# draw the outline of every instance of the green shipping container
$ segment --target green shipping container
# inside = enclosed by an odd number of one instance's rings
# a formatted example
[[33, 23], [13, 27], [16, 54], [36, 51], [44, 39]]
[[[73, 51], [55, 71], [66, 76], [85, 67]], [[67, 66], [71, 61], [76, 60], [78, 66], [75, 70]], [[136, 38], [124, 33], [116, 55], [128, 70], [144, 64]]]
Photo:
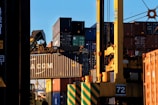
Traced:
[[85, 44], [85, 38], [86, 37], [82, 36], [75, 35], [74, 37], [73, 35], [72, 44], [74, 46], [84, 46]]

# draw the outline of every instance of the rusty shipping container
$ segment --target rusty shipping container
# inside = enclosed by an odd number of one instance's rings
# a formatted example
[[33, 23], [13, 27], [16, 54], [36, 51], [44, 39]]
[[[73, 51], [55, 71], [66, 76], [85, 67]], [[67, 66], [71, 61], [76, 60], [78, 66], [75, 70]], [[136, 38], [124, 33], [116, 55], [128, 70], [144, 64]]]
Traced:
[[134, 37], [124, 37], [123, 45], [125, 49], [134, 49], [135, 47], [134, 43], [135, 43]]
[[158, 70], [157, 72], [158, 68], [158, 49], [151, 51], [147, 53], [144, 53], [143, 56], [143, 78], [144, 76], [143, 80], [144, 84], [143, 82], [144, 86], [143, 84], [144, 92], [144, 105], [157, 105], [158, 103]]
[[60, 53], [54, 53], [52, 54], [31, 54], [30, 57], [30, 77], [31, 79], [38, 78], [65, 78], [70, 77], [68, 78], [73, 77], [81, 77], [82, 75], [82, 65], [78, 62], [73, 59], [66, 56]]

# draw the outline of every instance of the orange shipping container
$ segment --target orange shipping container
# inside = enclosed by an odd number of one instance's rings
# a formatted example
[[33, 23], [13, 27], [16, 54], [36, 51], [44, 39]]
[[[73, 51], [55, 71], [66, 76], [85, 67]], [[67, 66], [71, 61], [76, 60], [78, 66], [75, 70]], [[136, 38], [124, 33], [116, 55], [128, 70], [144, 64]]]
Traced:
[[52, 86], [53, 84], [52, 88], [53, 92], [63, 92], [67, 90], [67, 84], [73, 83], [71, 81], [71, 79], [67, 78], [63, 78], [61, 79], [53, 79], [53, 83]]
[[57, 79], [56, 77], [56, 79], [52, 79], [52, 92], [66, 92], [67, 90], [67, 84], [71, 84], [75, 82], [80, 82], [81, 80], [81, 78], [80, 78], [74, 77], [76, 78], [61, 78]]
[[154, 50], [147, 53], [143, 54], [143, 71], [144, 87], [143, 85], [144, 91], [144, 105], [157, 105], [158, 103], [158, 70], [157, 72], [158, 68], [158, 49], [156, 50]]

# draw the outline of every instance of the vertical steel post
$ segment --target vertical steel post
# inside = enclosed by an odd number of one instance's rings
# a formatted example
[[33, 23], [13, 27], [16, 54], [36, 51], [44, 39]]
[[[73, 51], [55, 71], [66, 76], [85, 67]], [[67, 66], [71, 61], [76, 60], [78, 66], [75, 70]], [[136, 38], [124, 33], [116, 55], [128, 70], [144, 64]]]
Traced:
[[104, 68], [104, 39], [105, 41], [104, 32], [104, 0], [97, 0], [96, 3], [97, 12], [96, 10], [97, 14], [96, 12], [96, 82], [101, 82], [101, 72], [105, 71]]
[[124, 77], [123, 76], [123, 0], [114, 0], [114, 16], [115, 14], [114, 19], [114, 81], [118, 82], [119, 83], [124, 83], [125, 81]]
[[5, 98], [4, 102], [5, 101], [4, 105], [9, 105], [10, 103], [11, 102], [7, 100], [11, 100], [13, 104], [18, 105], [29, 105], [30, 89], [30, 47], [29, 49], [30, 41], [30, 0], [19, 0], [16, 2], [13, 0], [8, 0], [10, 1], [4, 0], [5, 2], [5, 35], [5, 61], [5, 73], [6, 79], [5, 77], [6, 85], [6, 91], [4, 96]]

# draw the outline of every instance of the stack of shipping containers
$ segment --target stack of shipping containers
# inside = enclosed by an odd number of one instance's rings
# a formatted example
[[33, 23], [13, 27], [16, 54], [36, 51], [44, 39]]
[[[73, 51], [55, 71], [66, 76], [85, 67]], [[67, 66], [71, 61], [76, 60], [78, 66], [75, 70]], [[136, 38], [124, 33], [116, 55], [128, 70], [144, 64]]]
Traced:
[[62, 53], [44, 54], [31, 54], [30, 59], [31, 57], [30, 66], [30, 74], [31, 79], [41, 78], [42, 79], [46, 79], [46, 92], [47, 100], [49, 103], [49, 105], [66, 105], [66, 100], [67, 84], [68, 84], [81, 81], [82, 75], [82, 66], [77, 59], [78, 58], [74, 55], [76, 54], [69, 54], [65, 52], [66, 53]]
[[84, 21], [72, 21], [71, 24], [72, 28], [71, 26], [71, 33], [73, 37], [72, 40], [72, 45], [75, 46], [84, 46], [85, 44], [85, 39], [84, 26]]
[[134, 29], [133, 27], [134, 37], [135, 44], [134, 42], [135, 54], [133, 55], [138, 56], [136, 55], [140, 56], [143, 54], [141, 53], [144, 53], [146, 49], [146, 42], [145, 44], [146, 40], [146, 22], [137, 22], [133, 23], [133, 25]]
[[71, 28], [72, 42], [72, 46], [77, 46], [81, 48], [80, 53], [79, 51], [78, 57], [80, 61], [80, 62], [82, 65], [82, 76], [88, 75], [89, 74], [89, 70], [88, 65], [89, 67], [88, 62], [88, 54], [89, 53], [85, 52], [85, 22], [83, 21], [72, 21], [71, 24]]
[[139, 22], [129, 23], [124, 23], [124, 41], [123, 39], [124, 51], [130, 56], [141, 56], [141, 54], [158, 48], [158, 30], [156, 30], [158, 26], [158, 22], [141, 22], [137, 21]]
[[151, 23], [146, 23], [146, 28], [147, 26], [146, 30], [147, 28], [146, 34], [147, 32], [146, 39], [146, 47], [147, 51], [152, 51], [150, 50], [158, 49], [158, 22], [149, 22]]
[[70, 18], [62, 18], [60, 17], [53, 26], [53, 46], [55, 46], [59, 48], [66, 49], [69, 47], [71, 47], [72, 40], [70, 39], [72, 39], [71, 30], [71, 23], [72, 19]]
[[85, 48], [88, 49], [88, 54], [89, 58], [88, 63], [89, 61], [89, 70], [93, 69], [96, 63], [95, 56], [94, 51], [95, 53], [96, 47], [96, 42], [95, 44], [96, 40], [96, 29], [94, 28], [85, 28]]
[[49, 104], [50, 105], [66, 105], [67, 103], [67, 84], [71, 84], [79, 82], [81, 82], [81, 78], [77, 77], [75, 79], [75, 77], [73, 78], [58, 78], [46, 79], [46, 94], [47, 100]]
[[[68, 58], [77, 62], [81, 65], [82, 71], [82, 73], [80, 77], [89, 74], [89, 70], [95, 70], [94, 67], [96, 63], [95, 55], [96, 45], [96, 24], [89, 28], [85, 28], [84, 23], [85, 25], [84, 21], [74, 21], [73, 22], [71, 18], [59, 18], [55, 24], [53, 26], [53, 38], [52, 45], [66, 50], [66, 51], [62, 53], [58, 56], [63, 56]], [[135, 22], [133, 23], [124, 23], [124, 35], [123, 44], [124, 52], [128, 54], [130, 56], [134, 56], [140, 54], [140, 55], [145, 52], [158, 48], [158, 29], [156, 32], [155, 30], [157, 26], [158, 28], [158, 23], [154, 22]], [[47, 84], [51, 84], [51, 87], [47, 86], [50, 88], [46, 90], [51, 93], [47, 95], [52, 98], [48, 99], [52, 101], [50, 103], [53, 105], [61, 105], [65, 104], [66, 100], [66, 90], [67, 92], [66, 85], [72, 83], [74, 82], [72, 81], [81, 81], [81, 78], [75, 77], [73, 79], [68, 77], [60, 78], [53, 78], [49, 80]], [[114, 26], [113, 22], [107, 23], [105, 21], [104, 26], [104, 31], [105, 36], [109, 36], [110, 42], [114, 43]], [[79, 53], [75, 53], [75, 51], [79, 50], [80, 47], [83, 46], [83, 50]], [[88, 53], [83, 53], [84, 48], [88, 50]], [[67, 63], [66, 60], [64, 66], [68, 64]], [[56, 61], [59, 63], [61, 59]], [[60, 67], [58, 69], [62, 68], [64, 67]], [[72, 74], [74, 73], [76, 72], [72, 72]], [[72, 48], [73, 50], [69, 49]]]

